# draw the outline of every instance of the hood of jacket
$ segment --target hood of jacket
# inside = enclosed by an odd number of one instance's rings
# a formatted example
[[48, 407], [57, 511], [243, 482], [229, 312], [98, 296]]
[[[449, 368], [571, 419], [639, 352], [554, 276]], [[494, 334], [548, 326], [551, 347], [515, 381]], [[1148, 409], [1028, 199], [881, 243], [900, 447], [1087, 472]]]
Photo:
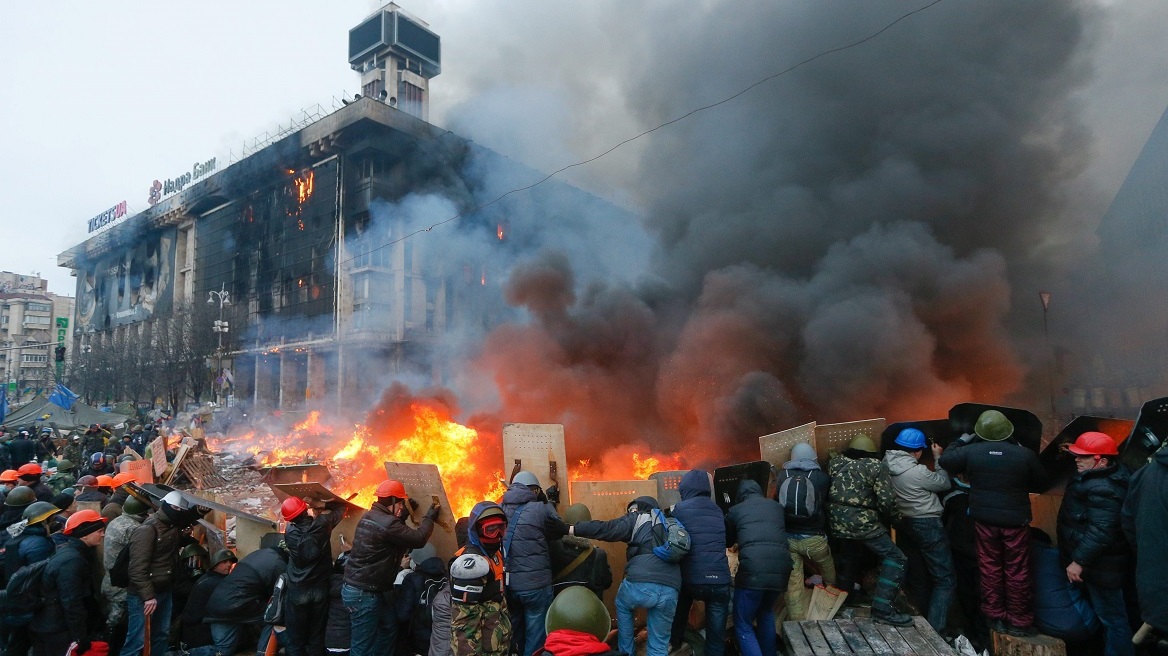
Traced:
[[740, 503], [750, 498], [762, 496], [762, 490], [758, 483], [752, 479], [745, 479], [738, 484], [736, 496], [736, 502]]
[[[475, 525], [480, 515], [489, 508], [497, 508], [502, 511], [501, 507], [496, 503], [489, 501], [481, 501], [473, 507], [468, 517], [468, 532], [467, 537], [468, 543], [473, 545], [479, 549], [485, 549], [480, 541]], [[524, 486], [519, 486], [532, 495], [532, 500], [534, 500], [534, 493]], [[510, 488], [506, 494], [510, 494], [511, 490]]]
[[812, 459], [801, 459], [799, 460], [792, 460], [783, 464], [783, 469], [788, 470], [800, 470], [805, 471], [820, 470], [821, 467], [817, 461]]
[[711, 495], [709, 476], [706, 471], [696, 470], [692, 470], [683, 475], [678, 487], [681, 499], [689, 499], [701, 496], [710, 497]]
[[446, 568], [444, 562], [440, 557], [434, 556], [422, 561], [415, 570], [430, 579], [439, 578], [443, 577], [446, 572]]
[[[538, 494], [524, 485], [512, 483], [504, 494], [502, 501], [505, 504], [513, 504], [518, 505], [538, 500]], [[471, 525], [474, 521], [472, 514]]]
[[641, 496], [633, 500], [630, 505], [635, 505], [639, 513], [640, 512], [648, 512], [651, 510], [659, 510], [660, 506], [655, 498], [648, 496]]
[[898, 450], [891, 450], [885, 453], [884, 462], [893, 476], [900, 475], [918, 465], [919, 461], [907, 452]]
[[1156, 463], [1162, 466], [1168, 467], [1168, 447], [1162, 447], [1154, 454], [1153, 459]]

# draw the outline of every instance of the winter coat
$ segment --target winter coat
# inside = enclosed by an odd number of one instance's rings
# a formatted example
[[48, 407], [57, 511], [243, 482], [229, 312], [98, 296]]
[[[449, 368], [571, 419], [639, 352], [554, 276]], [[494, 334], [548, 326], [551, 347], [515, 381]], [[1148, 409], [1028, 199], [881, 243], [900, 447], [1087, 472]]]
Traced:
[[709, 478], [705, 471], [691, 470], [682, 476], [679, 486], [681, 501], [674, 506], [672, 514], [689, 532], [691, 540], [691, 549], [680, 563], [683, 582], [688, 585], [729, 585], [731, 581], [726, 551], [726, 528], [725, 517], [720, 507], [711, 499]]
[[[655, 583], [681, 590], [681, 575], [679, 566], [675, 563], [669, 563], [653, 554], [652, 549], [660, 544], [661, 526], [653, 522], [644, 522], [638, 529], [637, 524], [638, 518], [647, 512], [628, 513], [609, 521], [594, 520], [575, 524], [574, 532], [576, 536], [611, 542], [627, 542], [625, 578], [634, 582]], [[651, 497], [640, 497], [636, 500], [642, 508], [658, 509], [657, 501]]]
[[944, 509], [938, 494], [946, 492], [952, 487], [950, 476], [943, 470], [934, 471], [922, 464], [908, 452], [899, 450], [886, 451], [883, 461], [889, 472], [899, 511], [904, 518], [940, 518]]
[[110, 521], [106, 527], [103, 543], [103, 568], [108, 578], [108, 571], [113, 568], [122, 549], [129, 543], [132, 533], [144, 523], [145, 515], [134, 516], [123, 514]]
[[22, 519], [23, 512], [27, 505], [18, 507], [6, 506], [0, 516], [0, 530], [5, 530], [14, 524], [20, 522]]
[[291, 603], [303, 603], [323, 601], [328, 597], [329, 582], [332, 574], [333, 562], [331, 551], [331, 533], [344, 517], [343, 506], [337, 505], [313, 518], [306, 512], [295, 518], [285, 529], [284, 541], [289, 553], [287, 576], [289, 599]]
[[952, 474], [966, 474], [970, 484], [970, 514], [977, 522], [1000, 527], [1020, 527], [1028, 525], [1032, 518], [1029, 493], [1043, 491], [1047, 484], [1046, 474], [1035, 452], [1010, 440], [993, 442], [977, 440], [966, 445], [959, 440], [948, 445], [938, 462], [939, 466]]
[[1100, 625], [1096, 615], [1080, 586], [1069, 581], [1066, 576], [1065, 565], [1061, 565], [1058, 550], [1051, 546], [1035, 540], [1030, 545], [1032, 579], [1034, 583], [1035, 626], [1044, 634], [1066, 641], [1078, 642], [1088, 640], [1098, 631]]
[[977, 559], [976, 548], [976, 527], [972, 519], [969, 515], [969, 495], [967, 489], [958, 487], [944, 497], [943, 501], [944, 509], [942, 517], [942, 522], [952, 550], [955, 560], [962, 559], [968, 563], [975, 563]]
[[207, 602], [205, 620], [212, 623], [257, 624], [262, 621], [263, 612], [272, 594], [279, 576], [286, 571], [288, 555], [284, 550], [275, 548], [262, 548], [244, 557], [215, 589]]
[[735, 505], [731, 507], [725, 521], [727, 539], [726, 546], [739, 545], [739, 564], [734, 581], [735, 587], [756, 590], [785, 590], [793, 567], [784, 526], [785, 516], [783, 507], [773, 500], [765, 497], [757, 481], [746, 479], [741, 482], [738, 487]]
[[187, 597], [187, 602], [181, 613], [181, 641], [188, 648], [211, 645], [213, 641], [209, 624], [203, 621], [208, 603], [213, 593], [227, 576], [214, 571], [210, 571], [198, 579]]
[[42, 584], [43, 605], [34, 618], [30, 628], [39, 633], [66, 633], [72, 641], [81, 642], [89, 641], [104, 623], [92, 572], [95, 557], [94, 550], [76, 538], [68, 538], [50, 560], [43, 575]]
[[[9, 539], [5, 546], [5, 558], [4, 567], [5, 581], [10, 580], [13, 574], [22, 567], [37, 562], [48, 559], [55, 553], [56, 546], [50, 538], [43, 523], [27, 526], [17, 523], [8, 529]], [[10, 530], [19, 528], [19, 531]]]
[[424, 546], [432, 534], [434, 523], [429, 517], [424, 517], [417, 528], [412, 528], [390, 513], [388, 508], [380, 503], [374, 503], [357, 524], [353, 538], [353, 545], [345, 572], [345, 584], [370, 592], [382, 592], [391, 590], [397, 575], [401, 568], [400, 564], [403, 556], [410, 550]]
[[1121, 513], [1130, 478], [1125, 467], [1119, 464], [1113, 464], [1105, 468], [1090, 470], [1077, 474], [1066, 487], [1057, 519], [1058, 546], [1064, 567], [1074, 561], [1083, 567], [1082, 579], [1087, 582], [1111, 588], [1121, 588], [1125, 579], [1130, 559], [1129, 548], [1121, 526]]
[[1168, 484], [1168, 448], [1161, 448], [1153, 457], [1152, 461], [1137, 471], [1132, 478], [1122, 512], [1122, 527], [1129, 543], [1134, 548], [1136, 559], [1136, 587], [1143, 621], [1163, 631], [1168, 631], [1168, 558], [1164, 558], [1164, 545], [1168, 543]]
[[53, 498], [56, 494], [54, 490], [46, 484], [42, 479], [38, 479], [34, 485], [29, 486], [34, 492], [37, 501], [42, 501], [51, 503]]
[[15, 439], [8, 443], [8, 449], [10, 454], [13, 467], [18, 468], [22, 465], [33, 461], [37, 453], [37, 445], [33, 440], [23, 439]]
[[512, 484], [504, 494], [501, 505], [507, 518], [508, 525], [504, 540], [505, 546], [510, 541], [505, 560], [509, 578], [509, 589], [518, 592], [537, 590], [551, 586], [553, 577], [547, 543], [567, 534], [567, 527], [550, 503], [538, 501], [536, 493], [524, 485]]
[[144, 601], [154, 599], [156, 591], [165, 591], [171, 589], [178, 560], [177, 554], [180, 548], [182, 530], [165, 520], [161, 510], [147, 519], [131, 533], [129, 542], [130, 548], [128, 573], [129, 577], [128, 591], [135, 594]]
[[428, 656], [452, 656], [451, 631], [451, 593], [449, 581], [438, 592], [432, 603], [432, 614], [431, 637]]
[[804, 472], [808, 480], [813, 487], [816, 498], [819, 502], [816, 513], [809, 517], [800, 517], [786, 516], [786, 522], [785, 527], [788, 535], [798, 535], [803, 536], [824, 535], [827, 523], [827, 508], [831, 482], [829, 476], [823, 471], [818, 462], [812, 459], [802, 459], [786, 462], [776, 481], [776, 495], [784, 479], [796, 472]]
[[829, 461], [828, 466], [831, 477], [829, 518], [831, 531], [838, 538], [863, 540], [875, 537], [887, 531], [883, 521], [894, 523], [899, 520], [899, 513], [888, 470], [879, 459], [864, 457], [853, 457], [846, 455], [834, 455]]
[[404, 636], [399, 635], [398, 640], [407, 642], [413, 654], [420, 654], [428, 651], [431, 640], [431, 622], [413, 622], [415, 612], [421, 604], [421, 598], [431, 581], [442, 585], [446, 579], [446, 565], [441, 558], [431, 557], [418, 564], [416, 569], [406, 574], [400, 587], [395, 590], [395, 612], [397, 621], [408, 628], [408, 634]]
[[[598, 548], [585, 539], [573, 536], [565, 536], [560, 539], [549, 543], [549, 553], [553, 574], [553, 589], [557, 594], [565, 588], [575, 585], [587, 587], [599, 596], [612, 585], [613, 579], [606, 552]], [[578, 560], [579, 564], [573, 566]]]
[[344, 573], [334, 572], [330, 579], [330, 596], [328, 616], [325, 632], [325, 645], [331, 655], [341, 649], [347, 654], [351, 643], [351, 616], [348, 608], [344, 605], [341, 592], [344, 580]]

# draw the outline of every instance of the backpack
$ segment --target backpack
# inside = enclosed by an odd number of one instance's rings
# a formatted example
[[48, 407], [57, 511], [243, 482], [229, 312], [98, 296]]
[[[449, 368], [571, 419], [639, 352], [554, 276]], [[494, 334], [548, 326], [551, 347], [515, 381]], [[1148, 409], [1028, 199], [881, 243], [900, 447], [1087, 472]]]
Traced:
[[417, 602], [414, 606], [410, 620], [410, 636], [429, 635], [432, 629], [433, 619], [433, 601], [446, 582], [444, 577], [425, 578], [422, 590], [418, 597]]
[[5, 623], [9, 626], [23, 626], [28, 624], [32, 621], [33, 615], [44, 605], [43, 588], [44, 573], [51, 559], [46, 559], [22, 567], [13, 574], [6, 587], [6, 606], [5, 611], [6, 619]]
[[805, 470], [788, 469], [784, 470], [785, 478], [780, 485], [775, 498], [778, 503], [783, 506], [787, 518], [810, 518], [819, 514], [822, 501], [818, 496], [816, 489], [810, 480], [810, 472]]
[[638, 518], [633, 531], [634, 536], [640, 527], [647, 523], [652, 523], [650, 528], [656, 546], [652, 548], [652, 553], [662, 560], [672, 563], [678, 563], [688, 554], [692, 546], [691, 536], [679, 520], [672, 516], [667, 517], [659, 509], [654, 509], [649, 513], [644, 513]]
[[126, 588], [130, 585], [129, 576], [130, 544], [126, 543], [118, 554], [114, 564], [109, 570], [109, 579], [112, 586], [119, 588]]

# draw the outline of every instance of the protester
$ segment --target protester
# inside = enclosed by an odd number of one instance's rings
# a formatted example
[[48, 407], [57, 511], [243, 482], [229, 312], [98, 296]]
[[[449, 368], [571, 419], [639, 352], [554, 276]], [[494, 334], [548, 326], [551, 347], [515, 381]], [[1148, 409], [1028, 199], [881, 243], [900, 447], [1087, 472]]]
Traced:
[[1018, 636], [1034, 636], [1033, 588], [1030, 571], [1028, 526], [1032, 518], [1029, 492], [1041, 492], [1046, 486], [1046, 475], [1036, 453], [1012, 440], [1015, 426], [998, 410], [987, 410], [981, 414], [975, 424], [974, 435], [964, 435], [948, 445], [937, 465], [953, 474], [966, 473], [971, 487], [969, 503], [970, 514], [975, 521], [977, 550], [981, 585], [981, 609], [992, 629]]
[[524, 654], [531, 654], [542, 646], [545, 635], [544, 622], [547, 610], [553, 599], [553, 576], [547, 542], [558, 539], [567, 534], [567, 527], [558, 515], [554, 506], [543, 497], [538, 478], [529, 471], [520, 471], [514, 477], [502, 500], [502, 507], [507, 516], [508, 528], [504, 551], [508, 575], [507, 600], [516, 650]]
[[10, 491], [16, 487], [19, 475], [17, 471], [13, 469], [8, 469], [0, 473], [0, 493], [5, 498]]
[[59, 493], [63, 490], [74, 485], [76, 479], [72, 476], [71, 471], [74, 466], [70, 460], [66, 459], [60, 459], [56, 465], [55, 472], [49, 476], [46, 483], [55, 492]]
[[7, 529], [9, 537], [5, 544], [4, 581], [10, 580], [13, 574], [21, 567], [50, 558], [55, 551], [55, 543], [50, 539], [49, 520], [61, 510], [49, 502], [35, 501], [23, 511], [22, 520]]
[[804, 593], [806, 574], [805, 561], [811, 561], [826, 586], [836, 585], [836, 567], [826, 535], [826, 510], [830, 487], [830, 478], [820, 467], [813, 447], [806, 443], [799, 443], [793, 447], [790, 459], [776, 475], [775, 498], [783, 509], [792, 568], [786, 591], [786, 601], [789, 620], [805, 620], [808, 611]]
[[3, 513], [0, 513], [0, 530], [5, 530], [14, 524], [22, 520], [24, 511], [28, 506], [37, 500], [35, 493], [32, 489], [26, 486], [17, 486], [5, 498]]
[[231, 572], [238, 560], [234, 552], [225, 549], [214, 553], [209, 562], [210, 570], [196, 582], [188, 596], [187, 602], [181, 613], [181, 641], [184, 649], [188, 650], [191, 656], [215, 656], [216, 652], [210, 624], [204, 621], [208, 604], [212, 595], [222, 582]]
[[19, 479], [18, 485], [26, 486], [32, 489], [38, 501], [51, 502], [52, 498], [55, 493], [54, 490], [44, 483], [42, 479], [44, 472], [39, 464], [32, 462], [20, 466], [17, 470]]
[[11, 459], [11, 466], [19, 470], [20, 466], [31, 462], [36, 458], [37, 452], [37, 444], [31, 439], [28, 430], [20, 430], [14, 439], [7, 444], [8, 449]]
[[548, 611], [546, 623], [547, 637], [543, 650], [537, 653], [558, 656], [594, 655], [599, 656], [620, 656], [621, 652], [613, 651], [604, 641], [611, 630], [611, 619], [605, 606], [592, 592], [581, 586], [574, 586], [566, 589], [556, 597]]
[[101, 591], [105, 598], [107, 611], [107, 630], [111, 638], [111, 645], [116, 651], [123, 643], [127, 628], [126, 602], [127, 589], [111, 585], [110, 572], [114, 567], [121, 553], [127, 546], [134, 531], [145, 521], [149, 508], [143, 503], [131, 497], [124, 505], [123, 514], [109, 522], [104, 532], [103, 553], [103, 573]]
[[[589, 541], [583, 538], [565, 535], [560, 539], [549, 542], [549, 556], [553, 574], [553, 592], [557, 594], [570, 586], [584, 586], [600, 597], [612, 585], [613, 579], [606, 552], [595, 546]], [[566, 509], [562, 520], [568, 525], [592, 520], [588, 506], [576, 502]]]
[[[944, 509], [938, 494], [948, 492], [951, 487], [950, 476], [942, 469], [934, 471], [919, 462], [928, 443], [923, 432], [915, 428], [905, 428], [898, 433], [894, 445], [884, 456], [884, 463], [889, 471], [902, 521], [897, 527], [897, 544], [907, 556], [905, 589], [916, 607], [925, 614], [931, 626], [940, 634], [944, 635], [956, 586], [952, 553], [941, 519]], [[934, 443], [931, 448], [935, 461], [942, 454], [943, 448]]]
[[329, 656], [348, 656], [350, 651], [351, 635], [351, 616], [344, 604], [342, 595], [345, 567], [348, 559], [349, 551], [344, 551], [335, 559], [330, 579], [330, 603], [325, 635], [326, 650]]
[[432, 634], [432, 604], [438, 592], [447, 582], [447, 567], [431, 543], [409, 553], [410, 567], [400, 578], [402, 582], [395, 587], [395, 612], [399, 627], [399, 642], [409, 654], [424, 654], [428, 652]]
[[[332, 532], [344, 517], [345, 503], [338, 501], [327, 503], [294, 497], [290, 497], [282, 502], [281, 513], [287, 524], [284, 538], [289, 555], [287, 571], [287, 604], [285, 609], [287, 656], [323, 656], [325, 652], [325, 634], [329, 601], [329, 586], [332, 569], [331, 542]], [[312, 501], [315, 511], [310, 510], [307, 501]]]
[[758, 482], [746, 478], [738, 486], [735, 505], [731, 507], [726, 520], [726, 546], [738, 546], [738, 567], [734, 581], [734, 629], [740, 653], [744, 656], [772, 655], [776, 653], [776, 641], [774, 607], [779, 597], [788, 586], [792, 564], [785, 527], [784, 510], [778, 503], [765, 497]]
[[43, 604], [32, 622], [33, 648], [35, 656], [60, 656], [66, 653], [72, 643], [76, 643], [76, 654], [85, 654], [93, 644], [94, 636], [99, 634], [104, 623], [92, 574], [96, 547], [102, 543], [106, 523], [94, 510], [83, 510], [71, 516], [64, 529], [65, 541], [49, 561], [42, 579]]
[[377, 500], [358, 522], [353, 539], [353, 546], [347, 563], [342, 596], [352, 620], [351, 656], [381, 656], [388, 653], [397, 640], [396, 621], [391, 595], [393, 583], [401, 566], [402, 556], [409, 550], [423, 546], [429, 539], [441, 507], [435, 500], [417, 528], [410, 528], [404, 521], [408, 514], [409, 500], [402, 482], [386, 479], [376, 489]]
[[1161, 446], [1152, 456], [1150, 461], [1133, 475], [1122, 509], [1122, 527], [1128, 543], [1133, 547], [1135, 556], [1135, 581], [1141, 620], [1151, 625], [1162, 636], [1168, 636], [1168, 559], [1164, 554], [1164, 547], [1168, 542], [1168, 505], [1164, 502], [1168, 497], [1168, 449]]
[[1128, 491], [1129, 477], [1127, 470], [1117, 463], [1118, 450], [1115, 441], [1108, 435], [1098, 432], [1084, 432], [1067, 449], [1075, 458], [1076, 474], [1066, 487], [1057, 520], [1058, 547], [1068, 580], [1081, 586], [1104, 629], [1106, 656], [1133, 656], [1132, 631], [1127, 614], [1123, 590], [1130, 559], [1129, 548], [1122, 529], [1121, 518], [1123, 503]]
[[508, 520], [504, 510], [494, 502], [484, 501], [476, 504], [469, 515], [467, 544], [454, 555], [450, 568], [451, 614], [450, 627], [451, 651], [454, 656], [471, 656], [478, 654], [501, 656], [511, 653], [512, 637], [512, 616], [508, 612], [504, 575], [503, 547], [504, 535], [509, 532]]
[[[271, 597], [278, 579], [287, 571], [288, 553], [280, 533], [268, 533], [261, 540], [261, 547], [238, 561], [224, 579], [216, 587], [208, 599], [204, 620], [209, 623], [215, 650], [220, 654], [235, 654], [241, 640], [245, 639], [245, 631], [261, 626], [265, 609]], [[263, 655], [270, 636], [270, 627], [264, 627], [257, 638], [255, 652]], [[249, 634], [247, 640], [256, 636]]]
[[684, 638], [693, 601], [700, 600], [704, 602], [705, 616], [705, 630], [704, 653], [710, 656], [720, 656], [724, 653], [725, 631], [731, 596], [731, 577], [726, 553], [727, 541], [727, 524], [721, 508], [711, 499], [712, 479], [705, 470], [690, 470], [683, 475], [678, 487], [681, 500], [672, 508], [672, 516], [678, 519], [690, 534], [692, 543], [691, 549], [680, 561], [682, 582], [671, 630], [671, 644], [674, 649], [680, 647]]

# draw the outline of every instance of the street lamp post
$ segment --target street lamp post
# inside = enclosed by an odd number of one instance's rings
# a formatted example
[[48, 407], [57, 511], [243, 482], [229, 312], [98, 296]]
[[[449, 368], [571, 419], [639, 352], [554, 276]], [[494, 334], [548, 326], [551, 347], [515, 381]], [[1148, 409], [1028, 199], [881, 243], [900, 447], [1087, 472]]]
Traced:
[[[217, 381], [223, 376], [223, 338], [224, 334], [229, 332], [229, 325], [227, 321], [223, 320], [223, 307], [230, 304], [230, 292], [225, 289], [225, 282], [219, 291], [208, 291], [208, 303], [211, 304], [218, 302], [219, 308], [219, 319], [213, 322], [213, 332], [218, 335], [217, 358], [218, 362]], [[217, 382], [215, 394], [218, 403], [220, 400], [220, 386]]]

